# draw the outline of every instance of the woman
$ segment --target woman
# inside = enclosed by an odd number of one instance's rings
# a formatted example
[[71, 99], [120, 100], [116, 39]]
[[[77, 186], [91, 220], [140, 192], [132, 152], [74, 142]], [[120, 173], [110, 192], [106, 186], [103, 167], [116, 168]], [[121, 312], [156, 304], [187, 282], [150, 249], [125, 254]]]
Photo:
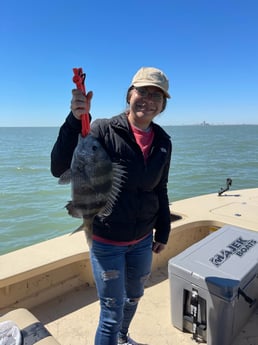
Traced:
[[[93, 122], [91, 126], [91, 134], [99, 140], [113, 162], [118, 162], [125, 172], [125, 177], [119, 194], [110, 211], [96, 216], [93, 225], [93, 242], [90, 250], [91, 262], [101, 307], [100, 317], [95, 339], [95, 345], [115, 345], [119, 344], [130, 345], [137, 344], [128, 335], [129, 326], [136, 311], [138, 303], [144, 292], [144, 285], [151, 271], [152, 252], [159, 253], [164, 249], [167, 242], [170, 230], [170, 219], [169, 202], [167, 192], [167, 185], [172, 147], [170, 138], [162, 128], [153, 122], [153, 119], [165, 109], [167, 100], [170, 96], [168, 92], [169, 85], [167, 77], [161, 70], [151, 67], [143, 67], [135, 75], [127, 93], [128, 110], [121, 114], [110, 119], [100, 119]], [[60, 130], [59, 135], [51, 154], [51, 170], [53, 175], [58, 177], [69, 168], [81, 128], [80, 118], [82, 114], [89, 113], [92, 96], [92, 91], [85, 95], [79, 90], [72, 90], [71, 112]]]

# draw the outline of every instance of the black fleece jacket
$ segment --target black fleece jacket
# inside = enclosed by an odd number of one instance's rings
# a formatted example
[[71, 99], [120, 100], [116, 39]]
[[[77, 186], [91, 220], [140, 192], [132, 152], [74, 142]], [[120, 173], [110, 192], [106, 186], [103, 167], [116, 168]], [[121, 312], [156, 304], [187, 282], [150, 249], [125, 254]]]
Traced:
[[[131, 241], [139, 239], [146, 235], [155, 229], [155, 241], [166, 244], [167, 242], [170, 230], [170, 216], [169, 203], [167, 191], [167, 186], [172, 147], [171, 141], [168, 135], [161, 127], [156, 124], [152, 123], [154, 131], [154, 138], [148, 159], [145, 163], [143, 155], [140, 148], [136, 142], [133, 134], [128, 123], [126, 114], [123, 113], [110, 119], [101, 119], [94, 121], [91, 125], [91, 134], [97, 137], [109, 155], [112, 161], [118, 163], [125, 172], [125, 176], [123, 180], [121, 191], [110, 212], [108, 211], [95, 217], [93, 225], [93, 233], [98, 236], [115, 241]], [[65, 122], [60, 129], [58, 137], [51, 154], [51, 171], [54, 176], [58, 177], [70, 167], [73, 152], [77, 144], [79, 134], [81, 130], [81, 121], [77, 120], [70, 112]]]

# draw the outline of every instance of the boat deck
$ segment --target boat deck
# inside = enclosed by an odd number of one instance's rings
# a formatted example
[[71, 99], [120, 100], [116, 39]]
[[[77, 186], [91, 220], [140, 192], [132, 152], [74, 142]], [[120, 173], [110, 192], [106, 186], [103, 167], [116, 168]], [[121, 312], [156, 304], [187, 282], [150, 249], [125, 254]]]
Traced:
[[[31, 310], [34, 315], [45, 324], [48, 329], [57, 340], [63, 345], [90, 345], [94, 344], [94, 335], [97, 325], [99, 313], [99, 303], [97, 299], [95, 288], [81, 288], [76, 291], [69, 293], [41, 306], [36, 307]], [[135, 317], [131, 326], [131, 337], [141, 345], [192, 345], [196, 343], [192, 338], [192, 334], [183, 332], [177, 329], [171, 324], [170, 310], [170, 300], [169, 281], [167, 275], [167, 269], [156, 271], [151, 277], [149, 284], [145, 290], [145, 294], [140, 303]], [[258, 345], [258, 308], [249, 321], [244, 327], [231, 345]]]
[[[1, 256], [0, 261], [0, 313], [4, 313], [17, 308], [27, 308], [38, 320], [42, 322], [57, 341], [62, 345], [93, 345], [99, 314], [99, 303], [90, 272], [89, 257], [85, 240], [82, 233], [78, 233], [72, 236], [64, 236], [48, 241]], [[222, 226], [227, 224], [258, 231], [258, 188], [254, 189], [229, 192], [223, 196], [207, 195], [175, 202], [171, 207], [173, 213], [179, 219], [172, 223], [172, 229], [170, 239], [165, 251], [158, 255], [154, 254], [155, 265], [143, 297], [139, 304], [138, 310], [130, 328], [131, 337], [141, 345], [192, 345], [196, 343], [192, 338], [192, 334], [176, 329], [171, 323], [171, 305], [167, 263], [170, 258]], [[241, 329], [231, 345], [258, 345], [258, 309], [256, 309], [246, 325]], [[39, 345], [51, 345], [42, 340]], [[4, 320], [4, 315], [0, 320]]]

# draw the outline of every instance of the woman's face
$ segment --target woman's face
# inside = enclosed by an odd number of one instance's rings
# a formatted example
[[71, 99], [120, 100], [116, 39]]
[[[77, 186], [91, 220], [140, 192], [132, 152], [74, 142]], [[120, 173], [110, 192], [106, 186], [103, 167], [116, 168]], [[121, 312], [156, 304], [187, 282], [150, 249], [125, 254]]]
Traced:
[[159, 88], [151, 86], [141, 87], [134, 88], [130, 91], [128, 99], [130, 107], [129, 108], [129, 113], [128, 117], [132, 124], [140, 128], [147, 128], [150, 124], [154, 117], [158, 115], [163, 109], [164, 99], [164, 94]]

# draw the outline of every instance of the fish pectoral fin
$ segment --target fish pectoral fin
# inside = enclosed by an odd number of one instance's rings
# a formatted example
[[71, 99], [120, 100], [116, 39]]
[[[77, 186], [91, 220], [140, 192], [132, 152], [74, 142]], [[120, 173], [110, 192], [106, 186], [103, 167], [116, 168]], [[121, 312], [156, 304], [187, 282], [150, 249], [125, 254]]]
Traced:
[[71, 181], [71, 169], [69, 169], [65, 171], [60, 177], [58, 181], [59, 184], [69, 184]]
[[70, 201], [66, 204], [65, 208], [67, 209], [69, 215], [71, 215], [73, 217], [78, 218], [82, 218], [82, 214], [80, 210], [81, 209], [77, 207], [72, 203], [74, 202]]

